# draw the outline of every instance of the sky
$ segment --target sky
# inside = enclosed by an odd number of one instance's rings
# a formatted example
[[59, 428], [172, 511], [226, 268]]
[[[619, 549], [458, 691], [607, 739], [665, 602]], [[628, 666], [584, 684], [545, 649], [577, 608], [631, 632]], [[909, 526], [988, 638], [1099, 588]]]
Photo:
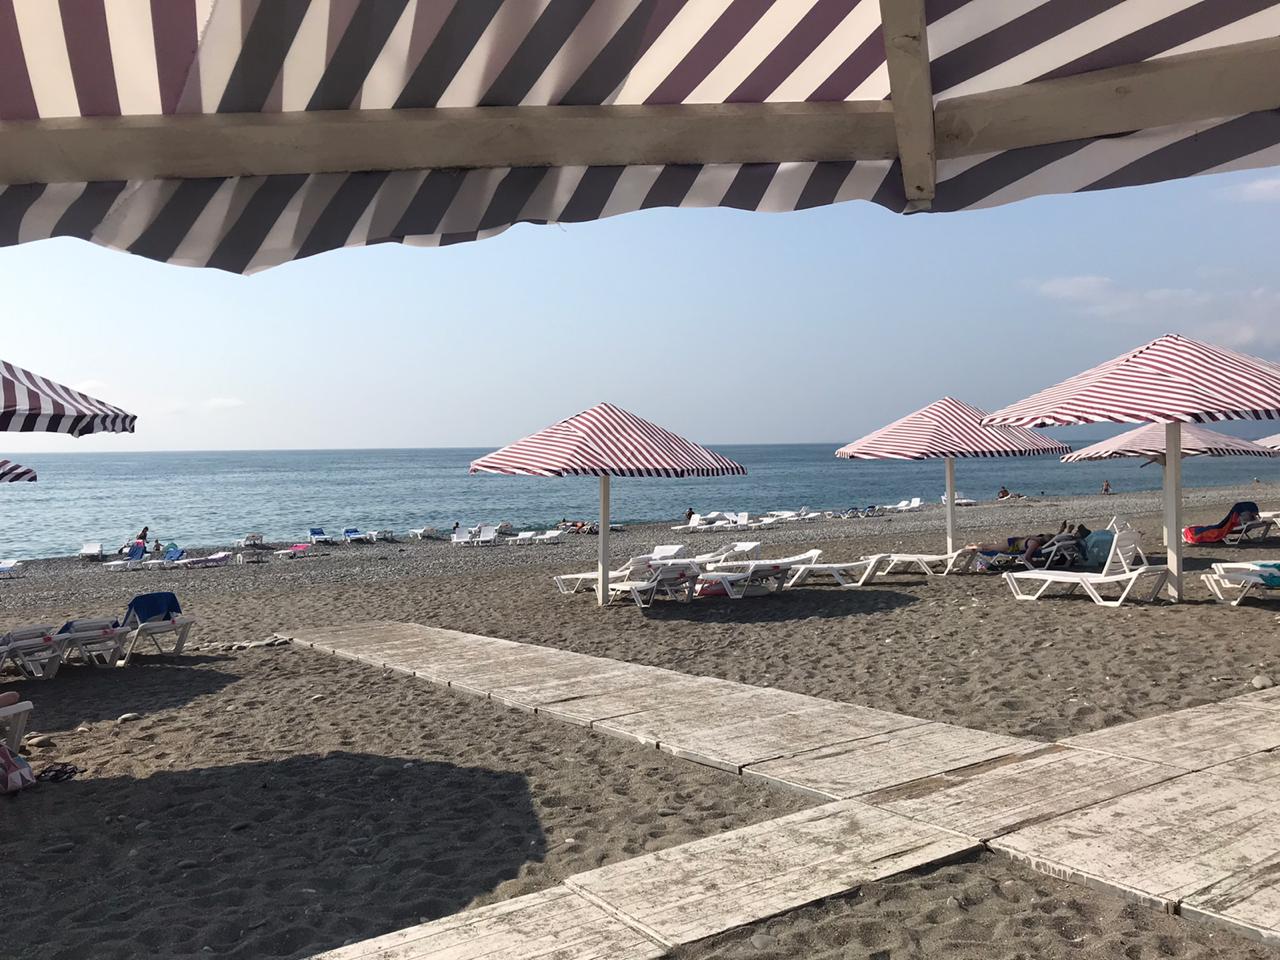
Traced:
[[[0, 453], [137, 450], [498, 446], [605, 399], [705, 443], [846, 442], [946, 394], [993, 410], [1169, 331], [1280, 360], [1280, 281], [1276, 269], [1280, 175], [1273, 170], [1202, 177], [1162, 185], [1035, 199], [989, 210], [903, 217], [861, 201], [782, 215], [719, 210], [652, 210], [589, 224], [515, 227], [495, 238], [435, 250], [389, 245], [332, 252], [247, 277], [159, 264], [65, 238], [0, 249], [0, 357], [124, 407], [139, 417], [133, 436], [4, 435]], [[1259, 423], [1242, 431], [1250, 437], [1275, 431]]]

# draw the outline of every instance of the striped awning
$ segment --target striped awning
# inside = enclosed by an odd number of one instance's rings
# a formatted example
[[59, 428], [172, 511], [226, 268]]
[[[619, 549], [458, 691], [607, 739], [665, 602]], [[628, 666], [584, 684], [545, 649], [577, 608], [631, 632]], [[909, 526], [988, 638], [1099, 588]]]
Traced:
[[[1152, 423], [1123, 433], [1062, 457], [1063, 462], [1078, 462], [1137, 457], [1163, 463], [1166, 456], [1166, 426], [1161, 423]], [[1180, 429], [1182, 457], [1207, 456], [1215, 457], [1238, 456], [1271, 457], [1280, 456], [1280, 449], [1271, 449], [1261, 443], [1227, 435], [1198, 425], [1188, 424]]]
[[609, 403], [602, 403], [472, 462], [469, 472], [552, 477], [570, 475], [644, 477], [704, 477], [746, 474], [743, 466]]
[[910, 460], [983, 458], [1068, 454], [1071, 448], [1027, 428], [983, 426], [985, 413], [976, 407], [950, 397], [945, 397], [874, 432], [837, 450], [836, 457], [846, 459], [887, 459]]
[[1280, 419], [1280, 364], [1176, 335], [1167, 335], [991, 414], [986, 423], [1037, 426], [1116, 422], [1123, 423], [1210, 422], [1243, 419]]
[[133, 432], [136, 417], [116, 407], [7, 362], [0, 361], [0, 432], [45, 432], [62, 433], [78, 436], [101, 432]]
[[6, 459], [0, 459], [0, 483], [19, 482], [33, 482], [37, 480], [36, 472], [32, 469]]
[[1280, 163], [1280, 0], [537, 0], [0, 0], [0, 122], [0, 163], [0, 245], [56, 236], [78, 237], [162, 261], [248, 272], [342, 246], [393, 241], [432, 246], [490, 237], [515, 223], [580, 222], [653, 207], [714, 207], [783, 212], [861, 198], [893, 209], [969, 210], [1043, 194], [1096, 190]]

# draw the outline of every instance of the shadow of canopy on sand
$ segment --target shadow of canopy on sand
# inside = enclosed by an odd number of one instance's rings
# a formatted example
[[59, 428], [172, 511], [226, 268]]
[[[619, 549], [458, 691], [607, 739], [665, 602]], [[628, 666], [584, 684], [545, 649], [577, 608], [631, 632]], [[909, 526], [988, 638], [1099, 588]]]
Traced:
[[869, 587], [849, 589], [817, 586], [796, 588], [779, 593], [748, 597], [736, 600], [725, 597], [701, 597], [689, 603], [658, 602], [642, 612], [650, 620], [729, 623], [754, 623], [787, 622], [814, 619], [830, 619], [884, 612], [919, 602], [917, 597], [894, 590]]
[[[6, 888], [7, 939], [39, 949], [30, 956], [82, 956], [118, 960], [142, 955], [297, 958], [455, 913], [544, 857], [547, 844], [524, 775], [386, 756], [338, 752], [155, 774], [144, 779], [109, 777], [40, 785], [5, 804], [6, 874], [26, 879]], [[58, 929], [56, 949], [50, 942], [49, 929]]]
[[193, 665], [226, 659], [199, 655], [179, 657], [137, 656], [126, 669], [95, 668], [74, 664], [63, 665], [52, 680], [24, 680], [0, 685], [1, 690], [17, 690], [21, 698], [32, 700], [38, 709], [32, 728], [44, 733], [72, 730], [82, 723], [114, 720], [128, 712], [152, 713], [186, 706], [201, 697], [217, 693], [241, 678], [239, 674], [220, 670], [192, 669]]

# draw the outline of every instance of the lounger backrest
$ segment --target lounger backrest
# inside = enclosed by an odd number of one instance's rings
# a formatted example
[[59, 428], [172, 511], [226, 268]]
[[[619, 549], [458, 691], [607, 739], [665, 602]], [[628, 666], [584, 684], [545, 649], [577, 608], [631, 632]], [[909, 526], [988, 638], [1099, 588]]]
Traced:
[[37, 639], [42, 639], [53, 634], [57, 630], [55, 626], [48, 624], [31, 625], [15, 628], [0, 637], [0, 647], [15, 643]]
[[309, 535], [314, 537], [317, 536], [323, 536], [325, 535], [324, 531], [322, 527], [313, 527], [309, 529]]
[[657, 545], [650, 555], [652, 559], [671, 559], [679, 557], [684, 553], [685, 547], [682, 545]]
[[122, 624], [127, 626], [159, 620], [171, 619], [181, 613], [181, 607], [175, 594], [171, 592], [155, 592], [136, 596], [129, 603]]
[[1140, 554], [1140, 548], [1139, 537], [1136, 531], [1130, 529], [1118, 532], [1114, 537], [1109, 555], [1102, 571], [1103, 575], [1117, 575], [1131, 571], [1142, 564], [1134, 562]]

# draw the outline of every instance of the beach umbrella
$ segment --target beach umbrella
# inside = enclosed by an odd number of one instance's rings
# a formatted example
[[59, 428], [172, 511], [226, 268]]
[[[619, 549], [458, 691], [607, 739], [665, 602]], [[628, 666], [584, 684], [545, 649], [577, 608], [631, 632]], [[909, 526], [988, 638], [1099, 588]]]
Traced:
[[1030, 456], [1069, 453], [1069, 447], [1027, 428], [983, 425], [985, 411], [952, 397], [944, 397], [836, 451], [836, 457], [844, 459], [945, 460], [948, 553], [955, 549], [955, 489], [954, 468], [956, 459]]
[[10, 363], [0, 361], [0, 432], [49, 432], [70, 434], [77, 437], [100, 432], [133, 432], [136, 418], [123, 410]]
[[[1162, 465], [1166, 463], [1166, 430], [1164, 424], [1155, 423], [1145, 425], [1061, 457], [1064, 463], [1095, 461], [1122, 458], [1143, 458]], [[1265, 446], [1262, 441], [1256, 442], [1228, 435], [1194, 424], [1186, 424], [1181, 427], [1181, 454], [1183, 458], [1199, 456], [1221, 457], [1232, 456], [1280, 457], [1280, 449]]]
[[490, 473], [546, 477], [591, 476], [599, 477], [600, 507], [598, 554], [598, 603], [606, 602], [609, 566], [609, 502], [611, 477], [706, 477], [747, 474], [743, 466], [611, 404], [602, 403], [470, 463], [470, 473]]
[[[1280, 419], [1280, 364], [1176, 335], [1166, 335], [989, 415], [986, 424], [1032, 426], [1108, 423], [1165, 423], [1165, 449], [1182, 449], [1183, 424], [1246, 419]], [[1169, 459], [1164, 466], [1164, 528], [1168, 548], [1169, 588], [1172, 599], [1180, 601], [1182, 590], [1181, 457]]]
[[37, 478], [36, 471], [6, 459], [0, 459], [0, 483], [15, 482], [34, 482]]

